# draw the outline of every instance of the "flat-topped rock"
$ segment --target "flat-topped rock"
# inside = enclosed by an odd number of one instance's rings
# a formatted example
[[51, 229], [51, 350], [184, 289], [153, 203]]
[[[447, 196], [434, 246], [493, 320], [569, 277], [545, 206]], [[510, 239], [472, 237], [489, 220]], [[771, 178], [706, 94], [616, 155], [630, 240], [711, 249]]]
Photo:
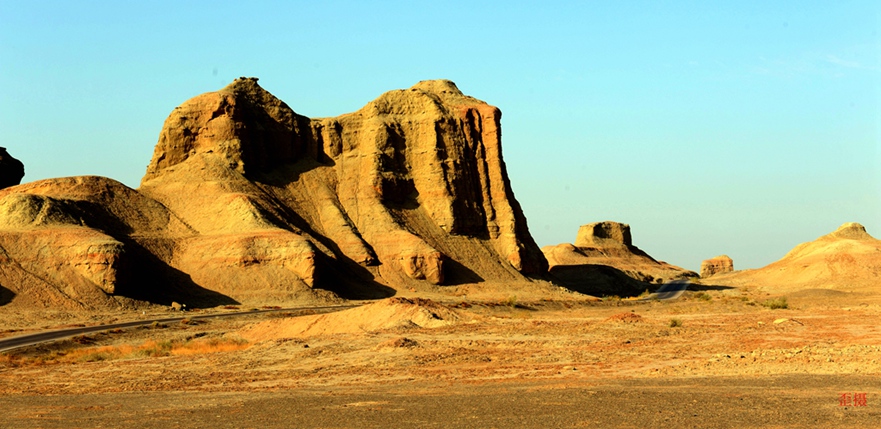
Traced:
[[702, 261], [701, 267], [700, 278], [706, 278], [718, 274], [734, 271], [733, 259], [726, 255], [721, 255]]

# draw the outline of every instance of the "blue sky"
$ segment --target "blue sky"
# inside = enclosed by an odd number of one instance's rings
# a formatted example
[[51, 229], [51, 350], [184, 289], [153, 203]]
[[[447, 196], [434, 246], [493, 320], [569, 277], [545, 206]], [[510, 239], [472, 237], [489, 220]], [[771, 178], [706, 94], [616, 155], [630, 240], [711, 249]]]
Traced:
[[336, 115], [356, 110], [389, 89], [407, 88], [422, 79], [453, 79], [463, 91], [503, 110], [503, 149], [512, 184], [539, 246], [573, 241], [579, 225], [604, 219], [630, 223], [636, 245], [659, 259], [696, 270], [702, 259], [725, 253], [734, 259], [736, 268], [758, 268], [781, 257], [796, 244], [816, 238], [851, 220], [863, 223], [872, 235], [881, 236], [881, 5], [876, 1], [806, 2], [430, 2], [200, 2], [4, 1], [0, 1], [0, 144], [26, 164], [25, 181], [84, 174], [105, 175], [137, 188], [168, 112], [188, 98], [224, 86], [238, 76], [260, 76], [260, 83], [299, 113], [313, 117]]

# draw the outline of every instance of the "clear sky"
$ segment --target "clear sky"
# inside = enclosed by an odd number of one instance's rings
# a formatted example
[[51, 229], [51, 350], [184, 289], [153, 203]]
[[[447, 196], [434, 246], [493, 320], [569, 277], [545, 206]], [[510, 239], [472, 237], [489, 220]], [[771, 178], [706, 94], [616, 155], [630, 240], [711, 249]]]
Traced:
[[165, 118], [175, 106], [200, 93], [218, 89], [240, 76], [258, 76], [260, 84], [306, 117], [333, 116], [356, 110], [389, 89], [406, 88], [423, 79], [452, 79], [463, 91], [503, 110], [503, 150], [512, 183], [538, 245], [573, 242], [579, 225], [609, 219], [631, 224], [635, 244], [658, 259], [696, 270], [701, 260], [724, 253], [734, 258], [736, 268], [758, 268], [780, 258], [797, 243], [812, 240], [849, 221], [862, 222], [874, 236], [881, 236], [881, 5], [878, 1], [599, 2], [434, 1], [368, 2], [309, 1], [247, 2], [203, 1], [0, 1], [0, 145], [26, 164], [25, 182], [64, 175], [105, 175], [137, 188]]

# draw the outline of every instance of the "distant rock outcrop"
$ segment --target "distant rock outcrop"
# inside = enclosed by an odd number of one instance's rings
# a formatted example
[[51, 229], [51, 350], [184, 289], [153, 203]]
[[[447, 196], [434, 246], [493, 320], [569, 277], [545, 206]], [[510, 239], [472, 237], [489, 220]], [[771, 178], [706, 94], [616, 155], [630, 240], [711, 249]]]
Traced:
[[1, 189], [20, 184], [22, 179], [25, 175], [24, 166], [22, 162], [14, 158], [8, 153], [6, 148], [0, 147], [0, 189]]
[[733, 261], [728, 255], [721, 255], [702, 261], [701, 267], [700, 278], [706, 278], [718, 274], [734, 271]]
[[563, 244], [542, 247], [550, 267], [550, 273], [565, 286], [583, 292], [592, 294], [625, 295], [638, 294], [648, 288], [656, 288], [658, 284], [680, 279], [696, 278], [697, 274], [691, 271], [656, 260], [632, 244], [632, 239], [629, 225], [616, 222], [607, 221], [583, 225], [579, 229], [575, 244]]
[[881, 241], [868, 234], [864, 226], [858, 223], [845, 223], [836, 230], [813, 241], [798, 245], [779, 260], [759, 269], [745, 270], [713, 276], [713, 284], [736, 286], [756, 286], [775, 293], [814, 289], [827, 289], [850, 292], [876, 294], [881, 293]]
[[[12, 291], [20, 302], [32, 290], [45, 290], [44, 305], [65, 297], [74, 302], [123, 302], [125, 298], [193, 304], [292, 302], [390, 296], [396, 288], [414, 289], [486, 281], [512, 282], [547, 273], [547, 262], [528, 232], [526, 221], [512, 192], [502, 157], [499, 109], [461, 93], [451, 81], [424, 81], [406, 90], [389, 91], [356, 112], [333, 118], [310, 119], [297, 113], [250, 78], [241, 78], [219, 91], [198, 95], [174, 109], [166, 120], [140, 188], [136, 191], [107, 178], [88, 177], [47, 180], [0, 194], [0, 258], [0, 284], [7, 285], [2, 271], [34, 276]], [[38, 257], [28, 256], [28, 249], [46, 249]]]

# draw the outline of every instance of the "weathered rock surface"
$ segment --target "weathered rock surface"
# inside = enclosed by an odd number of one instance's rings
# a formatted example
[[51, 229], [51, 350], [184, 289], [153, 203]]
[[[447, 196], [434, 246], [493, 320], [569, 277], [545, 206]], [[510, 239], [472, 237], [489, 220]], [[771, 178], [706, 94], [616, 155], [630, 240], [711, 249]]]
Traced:
[[700, 278], [706, 278], [718, 274], [734, 271], [733, 259], [726, 255], [721, 255], [702, 261], [701, 267]]
[[836, 230], [813, 241], [798, 245], [779, 260], [759, 269], [745, 270], [716, 275], [712, 279], [713, 284], [737, 286], [758, 286], [769, 292], [790, 292], [802, 290], [824, 289], [858, 293], [881, 293], [881, 241], [871, 236], [861, 224], [852, 222], [843, 224]]
[[193, 304], [298, 302], [390, 296], [396, 287], [412, 289], [485, 281], [524, 281], [547, 272], [547, 261], [530, 236], [525, 219], [513, 195], [502, 158], [499, 109], [463, 94], [449, 81], [424, 81], [408, 89], [388, 92], [356, 112], [333, 118], [310, 119], [299, 114], [258, 85], [255, 78], [241, 78], [219, 91], [198, 95], [174, 109], [166, 120], [139, 190], [135, 191], [107, 178], [83, 177], [41, 181], [0, 192], [0, 245], [7, 255], [0, 268], [11, 273], [0, 281], [21, 302], [23, 295], [38, 296], [44, 306], [65, 300], [87, 306], [126, 302], [127, 298]]
[[8, 153], [6, 148], [0, 147], [0, 189], [1, 189], [20, 184], [25, 174], [23, 163], [19, 160], [14, 158]]
[[632, 239], [629, 225], [616, 222], [606, 221], [580, 226], [574, 245], [566, 243], [542, 248], [550, 266], [550, 273], [565, 286], [583, 293], [613, 295], [632, 295], [656, 288], [658, 284], [680, 279], [696, 278], [697, 274], [691, 271], [656, 260], [632, 244]]

